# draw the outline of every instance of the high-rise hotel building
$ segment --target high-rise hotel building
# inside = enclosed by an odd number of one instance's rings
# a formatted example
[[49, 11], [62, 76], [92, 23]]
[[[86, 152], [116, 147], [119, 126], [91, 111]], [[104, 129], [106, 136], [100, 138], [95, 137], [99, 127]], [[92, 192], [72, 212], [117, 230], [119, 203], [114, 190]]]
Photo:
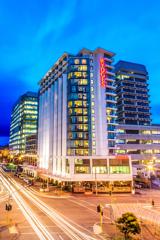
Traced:
[[11, 153], [15, 155], [24, 155], [26, 151], [26, 137], [37, 133], [38, 113], [38, 94], [36, 93], [31, 92], [27, 92], [19, 98], [17, 102], [14, 105], [12, 110], [11, 119], [10, 133], [9, 146]]
[[116, 107], [115, 76], [112, 65], [114, 53], [100, 48], [93, 51], [86, 49], [82, 49], [77, 55], [73, 55], [66, 53], [61, 56], [40, 82], [39, 113], [38, 147], [39, 163], [40, 167], [47, 170], [47, 173], [54, 177], [55, 179], [73, 182], [84, 181], [92, 181], [96, 178], [102, 181], [129, 181], [129, 185], [132, 179], [129, 159], [124, 158], [118, 161], [113, 155], [115, 148]]

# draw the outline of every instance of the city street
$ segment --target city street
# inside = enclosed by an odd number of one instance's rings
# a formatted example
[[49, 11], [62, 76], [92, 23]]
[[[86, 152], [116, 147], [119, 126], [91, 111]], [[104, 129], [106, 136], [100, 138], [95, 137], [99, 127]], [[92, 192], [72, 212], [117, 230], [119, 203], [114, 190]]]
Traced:
[[[19, 239], [28, 239], [28, 236], [32, 236], [32, 239], [52, 239], [61, 240], [78, 239], [76, 240], [85, 239], [91, 240], [100, 239], [110, 239], [109, 237], [118, 234], [115, 226], [111, 224], [111, 220], [113, 221], [123, 213], [128, 211], [133, 213], [142, 220], [143, 231], [142, 232], [142, 239], [158, 239], [159, 228], [160, 196], [160, 192], [157, 190], [141, 191], [141, 194], [136, 195], [126, 194], [117, 195], [108, 196], [110, 195], [87, 196], [80, 194], [69, 196], [59, 196], [49, 195], [37, 192], [35, 187], [26, 187], [22, 181], [18, 179], [12, 178], [7, 174], [1, 171], [1, 176], [0, 178], [6, 188], [11, 192], [13, 209], [10, 214], [11, 223], [16, 223], [19, 233]], [[93, 225], [99, 223], [99, 215], [96, 210], [98, 204], [102, 204], [104, 213], [103, 218], [103, 234], [99, 235], [93, 234]], [[8, 197], [6, 190], [0, 198], [0, 201], [6, 201]], [[154, 198], [155, 205], [153, 208], [150, 201]], [[3, 207], [4, 216], [7, 217], [6, 212]]]
[[[78, 239], [76, 240], [85, 239], [91, 240], [98, 239], [104, 239], [101, 237], [95, 237], [92, 230], [82, 225], [80, 225], [76, 222], [71, 217], [69, 218], [58, 211], [58, 212], [52, 207], [48, 206], [44, 201], [34, 195], [28, 188], [22, 187], [22, 185], [18, 183], [13, 179], [7, 176], [7, 174], [2, 171], [1, 179], [5, 187], [9, 190], [13, 198], [21, 210], [25, 217], [32, 227], [39, 239], [67, 239], [65, 240], [72, 239]], [[67, 206], [66, 202], [64, 208], [68, 208], [68, 204]], [[88, 216], [88, 220], [91, 218]], [[72, 210], [73, 214], [75, 212]], [[92, 224], [94, 224], [94, 219]], [[23, 237], [19, 239], [24, 239]]]

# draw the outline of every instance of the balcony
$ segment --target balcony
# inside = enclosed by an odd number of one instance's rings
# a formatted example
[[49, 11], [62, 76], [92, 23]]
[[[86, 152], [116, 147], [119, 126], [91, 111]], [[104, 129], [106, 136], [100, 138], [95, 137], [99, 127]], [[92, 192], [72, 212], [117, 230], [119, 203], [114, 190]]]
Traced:
[[117, 138], [120, 139], [128, 139], [143, 140], [160, 140], [160, 135], [156, 134], [158, 135], [154, 134], [156, 135], [150, 134], [117, 134]]
[[159, 151], [160, 147], [160, 144], [117, 144], [117, 147], [121, 150], [154, 150], [158, 149]]

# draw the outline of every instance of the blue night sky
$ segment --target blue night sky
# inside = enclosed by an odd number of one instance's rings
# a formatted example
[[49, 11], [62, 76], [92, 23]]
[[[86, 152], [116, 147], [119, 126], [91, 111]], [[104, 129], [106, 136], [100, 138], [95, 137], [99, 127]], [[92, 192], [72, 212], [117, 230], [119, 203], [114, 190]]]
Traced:
[[160, 96], [159, 92], [160, 64], [160, 59], [159, 55], [160, 51], [160, 2], [156, 0], [149, 1], [143, 0], [136, 0], [132, 1], [124, 0], [119, 1], [101, 0], [29, 0], [25, 1], [15, 0], [0, 0], [0, 27], [1, 31], [0, 42], [0, 85], [1, 89], [0, 94], [0, 145], [6, 143], [9, 130], [11, 107], [20, 95], [27, 91], [37, 91], [38, 87], [37, 83], [60, 55], [64, 52], [76, 53], [83, 47], [93, 49], [97, 47], [102, 47], [116, 53], [115, 61], [120, 59], [144, 64], [147, 68], [150, 76], [149, 82], [150, 86], [151, 104], [154, 123], [160, 123]]

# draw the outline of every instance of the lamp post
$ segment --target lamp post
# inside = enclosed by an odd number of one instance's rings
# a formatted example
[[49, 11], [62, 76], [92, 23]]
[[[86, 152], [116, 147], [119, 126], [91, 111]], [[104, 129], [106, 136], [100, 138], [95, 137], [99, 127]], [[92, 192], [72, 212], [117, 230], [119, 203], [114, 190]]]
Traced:
[[97, 177], [96, 166], [95, 168], [95, 184], [96, 196], [98, 195], [98, 190], [97, 181]]

